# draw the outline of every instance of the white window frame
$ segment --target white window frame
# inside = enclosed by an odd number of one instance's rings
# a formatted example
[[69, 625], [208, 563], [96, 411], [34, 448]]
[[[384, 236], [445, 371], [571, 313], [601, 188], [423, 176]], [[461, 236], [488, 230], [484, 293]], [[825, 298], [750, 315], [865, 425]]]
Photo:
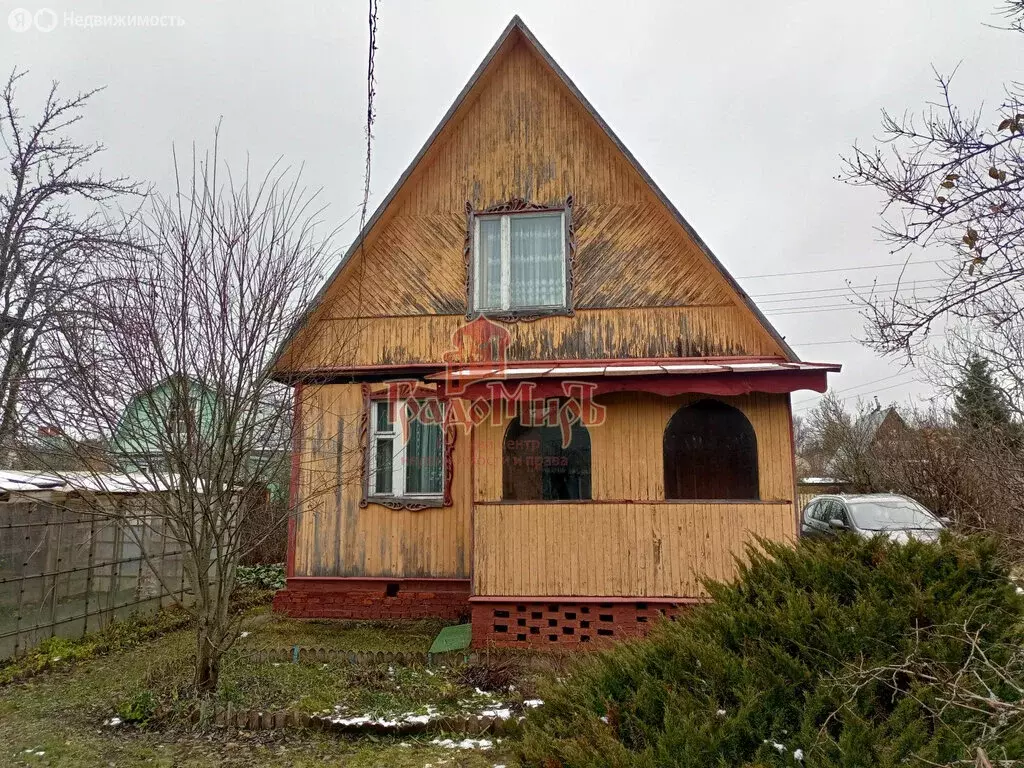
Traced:
[[[568, 267], [567, 250], [566, 209], [479, 215], [473, 217], [473, 312], [514, 312], [536, 310], [557, 311], [567, 309], [567, 273]], [[560, 238], [562, 263], [561, 300], [560, 304], [519, 306], [511, 307], [511, 221], [513, 217], [529, 218], [558, 216], [562, 237]], [[483, 287], [480, 278], [481, 255], [480, 246], [480, 222], [485, 219], [497, 219], [501, 221], [500, 244], [501, 287], [501, 306], [496, 308], [481, 308]]]
[[[370, 400], [369, 427], [369, 439], [367, 449], [367, 496], [371, 498], [432, 500], [443, 500], [447, 480], [445, 453], [447, 449], [443, 426], [442, 424], [441, 467], [441, 490], [434, 493], [405, 493], [406, 465], [404, 459], [407, 443], [407, 419], [405, 415], [408, 400], [396, 400], [376, 399]], [[377, 438], [391, 439], [393, 443], [392, 448], [392, 484], [390, 492], [380, 492], [376, 491], [377, 467]], [[379, 407], [390, 407], [392, 429], [384, 433], [379, 431], [377, 423], [377, 412]], [[443, 417], [444, 403], [441, 403]]]

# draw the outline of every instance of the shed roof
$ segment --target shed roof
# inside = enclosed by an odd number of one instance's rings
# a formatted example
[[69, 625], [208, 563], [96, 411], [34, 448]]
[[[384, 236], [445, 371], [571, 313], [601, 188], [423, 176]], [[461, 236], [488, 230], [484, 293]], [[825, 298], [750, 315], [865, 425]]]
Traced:
[[0, 493], [9, 493], [13, 492], [21, 494], [44, 493], [56, 493], [61, 494], [87, 492], [100, 492], [112, 494], [131, 494], [145, 492], [168, 491], [170, 486], [166, 483], [157, 482], [151, 477], [138, 473], [129, 474], [121, 473], [98, 473], [86, 471], [64, 472], [60, 476], [39, 472], [0, 470]]

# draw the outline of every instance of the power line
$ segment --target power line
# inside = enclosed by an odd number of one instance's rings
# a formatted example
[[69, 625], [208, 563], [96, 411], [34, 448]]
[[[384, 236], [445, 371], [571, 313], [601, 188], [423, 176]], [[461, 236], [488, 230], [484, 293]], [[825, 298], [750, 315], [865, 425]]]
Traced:
[[376, 79], [374, 75], [374, 55], [377, 51], [377, 0], [370, 0], [370, 51], [367, 57], [367, 161], [366, 174], [362, 183], [362, 212], [359, 216], [359, 232], [367, 225], [367, 210], [370, 206], [370, 167], [371, 163], [374, 137], [374, 120], [376, 113], [374, 106], [374, 95], [376, 95]]
[[[887, 391], [896, 388], [916, 383], [919, 383], [920, 380], [913, 378], [912, 379], [894, 384], [889, 386], [876, 389], [871, 394]], [[804, 411], [809, 410], [814, 406], [806, 406], [798, 409], [794, 409], [794, 411]], [[845, 400], [847, 398], [840, 398]], [[867, 394], [866, 392], [861, 394]]]
[[949, 263], [955, 259], [936, 259], [917, 262], [909, 262], [905, 261], [880, 264], [810, 270], [804, 270], [789, 272], [754, 275], [737, 276], [736, 279], [743, 280], [816, 274], [843, 272], [903, 266], [907, 267], [931, 264]]
[[776, 310], [771, 308], [763, 309], [764, 312], [773, 316], [816, 313], [822, 311], [836, 311], [859, 310], [863, 308], [853, 304], [839, 304], [835, 305], [829, 305], [798, 307], [793, 309], [782, 309]]
[[821, 346], [843, 344], [859, 344], [861, 343], [854, 339], [847, 339], [841, 340], [818, 341], [801, 343], [797, 342], [790, 342], [795, 346], [807, 347], [810, 346]]
[[750, 298], [759, 299], [767, 298], [767, 301], [757, 303], [773, 303], [782, 299], [775, 299], [769, 297], [781, 297], [801, 295], [805, 298], [811, 298], [818, 294], [824, 295], [859, 290], [897, 288], [901, 286], [914, 287], [945, 284], [949, 281], [944, 278], [921, 280], [909, 280], [867, 284], [838, 286], [827, 288], [818, 288], [757, 294], [750, 294]]
[[[914, 372], [901, 371], [894, 374], [874, 380], [838, 390], [830, 390], [834, 394], [848, 392], [875, 384], [901, 377]], [[798, 401], [793, 403], [794, 407], [816, 402], [818, 399], [813, 397]]]

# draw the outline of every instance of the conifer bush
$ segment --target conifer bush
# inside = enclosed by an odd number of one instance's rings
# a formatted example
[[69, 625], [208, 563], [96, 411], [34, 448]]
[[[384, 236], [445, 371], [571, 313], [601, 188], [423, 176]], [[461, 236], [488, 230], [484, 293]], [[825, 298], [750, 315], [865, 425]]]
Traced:
[[972, 764], [980, 747], [991, 761], [1024, 758], [1024, 627], [1024, 605], [992, 540], [943, 536], [941, 542], [897, 544], [878, 537], [865, 541], [851, 536], [792, 547], [764, 542], [751, 551], [734, 584], [708, 583], [712, 601], [674, 622], [662, 621], [645, 640], [628, 643], [581, 660], [562, 681], [552, 681], [542, 695], [546, 704], [528, 715], [520, 748], [523, 765], [549, 768], [691, 766], [918, 766]]

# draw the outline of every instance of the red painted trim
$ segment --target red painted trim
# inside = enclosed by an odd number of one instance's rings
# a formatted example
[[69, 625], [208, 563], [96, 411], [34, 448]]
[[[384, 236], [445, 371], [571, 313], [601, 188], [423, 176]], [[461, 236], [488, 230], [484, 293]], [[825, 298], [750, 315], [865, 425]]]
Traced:
[[[788, 362], [785, 357], [775, 356], [711, 356], [707, 357], [671, 357], [574, 358], [511, 360], [502, 361], [507, 365], [521, 364], [534, 366], [597, 365], [619, 362], [631, 364], [678, 364], [691, 362], [724, 364], [754, 362]], [[299, 380], [311, 378], [365, 374], [428, 372], [432, 373], [442, 371], [453, 363], [429, 362], [398, 364], [383, 364], [327, 367], [295, 372], [280, 372], [275, 374], [278, 378]], [[838, 364], [802, 362], [809, 364], [822, 365], [836, 365], [838, 371]], [[459, 363], [463, 368], [471, 363]]]
[[475, 559], [475, 514], [476, 502], [475, 498], [476, 486], [476, 473], [475, 468], [477, 463], [475, 437], [476, 429], [470, 429], [470, 475], [469, 492], [470, 514], [469, 550], [470, 564], [470, 594], [474, 595]]
[[487, 603], [553, 604], [565, 603], [574, 604], [607, 604], [644, 603], [701, 604], [710, 601], [706, 598], [682, 597], [651, 597], [633, 596], [629, 597], [573, 596], [529, 596], [507, 595], [505, 596], [473, 596], [469, 598], [470, 602]]
[[296, 517], [298, 513], [301, 452], [302, 446], [302, 426], [301, 422], [302, 414], [301, 400], [303, 384], [296, 384], [293, 391], [292, 455], [289, 494], [289, 502], [290, 510], [288, 525], [288, 539], [286, 565], [286, 577], [293, 578], [295, 571], [297, 524]]
[[792, 477], [793, 481], [792, 493], [793, 491], [792, 501], [796, 526], [795, 531], [795, 536], [798, 542], [801, 537], [802, 531], [801, 511], [799, 508], [799, 496], [797, 488], [797, 471], [796, 462], [795, 425], [793, 419], [791, 396], [787, 396], [786, 403], [790, 427], [789, 434], [790, 440], [793, 471]]
[[822, 392], [827, 390], [827, 370], [788, 370], [782, 371], [640, 376], [586, 377], [502, 379], [498, 378], [464, 384], [461, 397], [492, 398], [497, 384], [507, 390], [526, 382], [532, 383], [531, 396], [535, 398], [564, 397], [563, 382], [585, 378], [592, 387], [591, 396], [617, 392], [644, 392], [664, 396], [673, 396], [686, 393], [695, 393], [719, 396], [735, 396], [758, 392], [780, 394], [805, 389]]

